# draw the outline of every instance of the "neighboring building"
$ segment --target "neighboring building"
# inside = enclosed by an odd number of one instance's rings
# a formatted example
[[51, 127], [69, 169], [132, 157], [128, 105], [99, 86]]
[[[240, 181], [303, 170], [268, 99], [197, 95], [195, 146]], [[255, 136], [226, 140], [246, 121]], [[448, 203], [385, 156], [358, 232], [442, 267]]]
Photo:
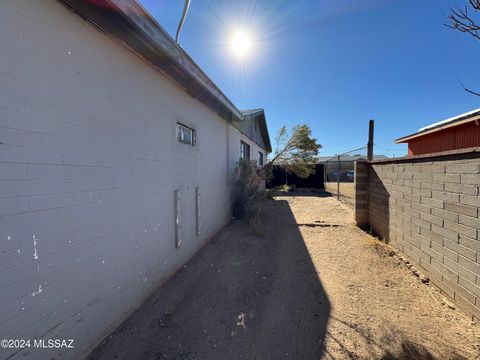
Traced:
[[476, 147], [480, 147], [480, 108], [472, 111], [453, 117], [419, 129], [419, 131], [413, 134], [395, 140], [395, 143], [408, 143], [408, 156], [437, 153], [440, 152]]
[[271, 148], [263, 109], [241, 112], [141, 6], [134, 0], [55, 0], [31, 1], [6, 0], [0, 2], [0, 192], [0, 339], [74, 339], [74, 349], [2, 349], [2, 358], [17, 359], [48, 358], [76, 359], [82, 357], [109, 333], [230, 220], [230, 191], [228, 177], [240, 155], [263, 162]]

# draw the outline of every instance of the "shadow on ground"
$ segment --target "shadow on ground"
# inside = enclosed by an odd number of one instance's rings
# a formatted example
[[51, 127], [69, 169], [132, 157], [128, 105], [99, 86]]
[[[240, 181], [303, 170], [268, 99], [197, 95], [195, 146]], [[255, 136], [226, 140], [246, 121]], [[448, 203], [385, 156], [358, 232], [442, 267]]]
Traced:
[[89, 359], [282, 359], [319, 359], [324, 352], [324, 343], [330, 311], [330, 304], [318, 277], [287, 201], [283, 200], [268, 200], [265, 213], [265, 238], [260, 238], [250, 233], [244, 223], [235, 220], [201, 250], [188, 264], [165, 284], [109, 337], [89, 355]]
[[[406, 340], [402, 342], [401, 347], [401, 352], [396, 354], [390, 353], [388, 350], [386, 353], [380, 360], [407, 360], [411, 359], [420, 360], [435, 360], [436, 358], [423, 346]], [[456, 359], [464, 359], [459, 357]]]
[[[340, 354], [342, 359], [358, 359], [363, 358], [385, 360], [439, 360], [424, 346], [408, 339], [408, 334], [404, 334], [396, 328], [392, 327], [385, 331], [381, 339], [375, 339], [375, 335], [370, 331], [364, 329], [363, 326], [355, 326], [334, 316], [331, 316], [329, 322], [335, 330], [331, 329], [327, 330], [326, 338], [332, 343], [331, 348], [336, 348], [340, 350], [332, 354], [328, 349], [324, 349], [324, 357], [328, 359], [338, 359]], [[347, 341], [343, 341], [338, 335], [343, 333], [337, 329], [348, 329], [351, 334]], [[448, 358], [454, 360], [466, 360], [466, 358], [453, 352]], [[359, 343], [364, 350], [364, 356], [360, 357], [355, 351]], [[351, 346], [355, 342], [357, 346]]]
[[[319, 197], [323, 198], [328, 197], [332, 197], [332, 194], [326, 191], [318, 190], [314, 191], [310, 191], [306, 190], [305, 191], [299, 190], [292, 190], [287, 192], [281, 191], [273, 191], [275, 194], [275, 196], [288, 197], [309, 197], [307, 196], [314, 197]], [[282, 200], [278, 200], [276, 201], [280, 201]]]

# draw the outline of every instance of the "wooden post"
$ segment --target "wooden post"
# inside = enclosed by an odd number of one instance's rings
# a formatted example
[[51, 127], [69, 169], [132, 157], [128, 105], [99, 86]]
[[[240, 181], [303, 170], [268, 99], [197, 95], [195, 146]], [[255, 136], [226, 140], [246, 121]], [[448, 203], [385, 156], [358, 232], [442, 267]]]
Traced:
[[367, 146], [367, 159], [368, 161], [372, 161], [373, 159], [373, 155], [374, 135], [374, 121], [373, 119], [369, 121], [369, 134]]

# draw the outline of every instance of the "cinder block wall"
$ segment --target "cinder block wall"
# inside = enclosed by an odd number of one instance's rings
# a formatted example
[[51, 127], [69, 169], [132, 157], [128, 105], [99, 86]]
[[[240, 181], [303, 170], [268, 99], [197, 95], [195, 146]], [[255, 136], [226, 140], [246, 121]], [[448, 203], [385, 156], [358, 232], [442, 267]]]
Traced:
[[[224, 120], [128, 50], [116, 43], [56, 1], [0, 0], [0, 177], [0, 339], [74, 339], [74, 349], [19, 349], [0, 350], [0, 358], [23, 359], [53, 358], [78, 359], [117, 325], [170, 275], [183, 264], [228, 221], [230, 211], [227, 175], [240, 155], [240, 140], [250, 141], [228, 127]], [[177, 121], [196, 129], [196, 147], [179, 143], [176, 137]], [[181, 191], [181, 219], [182, 247], [175, 249], [175, 193], [176, 189]], [[195, 187], [200, 187], [201, 233], [196, 235]]]
[[368, 192], [369, 178], [368, 180], [369, 172], [369, 165], [367, 161], [363, 159], [360, 159], [354, 162], [355, 178], [354, 183], [355, 191], [354, 204], [355, 220], [358, 226], [364, 228], [368, 226]]
[[368, 186], [368, 223], [374, 232], [399, 249], [426, 272], [434, 283], [460, 307], [480, 318], [480, 220], [479, 216], [480, 198], [479, 194], [480, 176], [480, 153], [474, 151], [467, 153], [459, 153], [435, 157], [430, 157], [369, 163], [368, 178], [359, 178], [357, 188]]

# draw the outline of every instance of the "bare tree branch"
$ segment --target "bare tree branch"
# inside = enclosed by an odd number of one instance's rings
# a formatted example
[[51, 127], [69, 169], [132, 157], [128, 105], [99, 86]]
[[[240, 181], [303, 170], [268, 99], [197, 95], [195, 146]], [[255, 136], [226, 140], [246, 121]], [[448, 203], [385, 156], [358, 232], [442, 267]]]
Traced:
[[457, 78], [457, 81], [462, 87], [465, 91], [471, 94], [478, 96], [480, 96], [480, 93], [479, 93], [468, 88], [459, 80]]
[[[470, 35], [480, 41], [480, 28], [478, 16], [479, 16], [478, 12], [480, 11], [480, 0], [468, 0], [468, 4], [467, 4], [462, 8], [457, 7], [450, 10], [450, 13], [447, 17], [450, 23], [445, 25], [448, 27]], [[473, 14], [469, 11], [473, 9]]]
[[478, 93], [467, 88], [464, 88], [465, 91], [474, 95], [479, 96], [480, 96], [480, 93]]
[[[458, 7], [456, 8], [452, 8], [447, 18], [449, 20], [449, 24], [444, 24], [449, 28], [468, 34], [474, 38], [480, 41], [480, 0], [466, 0], [466, 5], [462, 8]], [[457, 80], [464, 89], [464, 90], [469, 93], [480, 97], [480, 93], [476, 92], [464, 86], [461, 82]]]

